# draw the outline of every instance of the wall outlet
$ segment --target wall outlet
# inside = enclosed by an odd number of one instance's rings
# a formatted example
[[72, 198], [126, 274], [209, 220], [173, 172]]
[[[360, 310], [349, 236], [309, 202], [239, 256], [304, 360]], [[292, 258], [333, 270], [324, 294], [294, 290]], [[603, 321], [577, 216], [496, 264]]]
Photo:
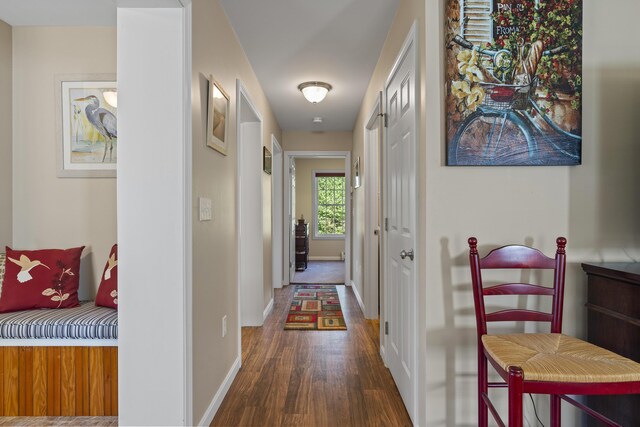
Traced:
[[222, 338], [224, 338], [226, 336], [227, 332], [227, 315], [224, 315], [222, 318]]

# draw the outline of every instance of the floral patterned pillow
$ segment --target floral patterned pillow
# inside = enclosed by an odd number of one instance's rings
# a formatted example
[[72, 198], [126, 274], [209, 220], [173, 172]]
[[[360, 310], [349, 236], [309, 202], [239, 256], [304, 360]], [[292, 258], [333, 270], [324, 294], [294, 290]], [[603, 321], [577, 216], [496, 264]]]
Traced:
[[0, 298], [0, 312], [7, 312], [21, 310], [41, 308], [67, 308], [79, 306], [78, 297], [80, 259], [84, 246], [65, 250], [55, 249], [24, 251], [14, 250], [8, 247], [6, 249], [5, 275]]
[[112, 248], [103, 272], [100, 285], [96, 297], [96, 306], [103, 306], [117, 309], [118, 305], [118, 297], [117, 282], [118, 274], [117, 243]]

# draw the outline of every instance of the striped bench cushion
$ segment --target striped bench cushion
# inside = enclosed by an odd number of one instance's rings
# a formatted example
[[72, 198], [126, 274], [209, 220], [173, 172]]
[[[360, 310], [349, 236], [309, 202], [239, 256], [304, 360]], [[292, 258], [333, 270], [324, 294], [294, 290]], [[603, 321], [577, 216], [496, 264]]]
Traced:
[[118, 315], [116, 310], [104, 307], [96, 307], [93, 301], [84, 301], [79, 307], [63, 309], [52, 309], [30, 310], [6, 313], [0, 313], [0, 339], [117, 339], [118, 333]]

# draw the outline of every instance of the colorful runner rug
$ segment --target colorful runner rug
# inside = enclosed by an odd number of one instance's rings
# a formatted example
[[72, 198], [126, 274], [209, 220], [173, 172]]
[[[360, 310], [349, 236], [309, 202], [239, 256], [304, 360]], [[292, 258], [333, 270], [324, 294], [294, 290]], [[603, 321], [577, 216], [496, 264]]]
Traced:
[[324, 285], [317, 284], [313, 285], [297, 285], [284, 328], [286, 330], [346, 330], [347, 328], [343, 315], [338, 294], [335, 285]]

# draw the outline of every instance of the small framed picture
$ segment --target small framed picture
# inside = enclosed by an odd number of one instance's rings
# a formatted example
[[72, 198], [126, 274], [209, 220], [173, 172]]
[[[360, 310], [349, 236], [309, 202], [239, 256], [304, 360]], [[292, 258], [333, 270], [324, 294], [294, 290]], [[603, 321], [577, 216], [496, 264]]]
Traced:
[[354, 163], [354, 176], [353, 187], [355, 188], [359, 188], [361, 184], [360, 171], [360, 157], [357, 157], [356, 161]]
[[228, 123], [230, 104], [230, 97], [218, 82], [210, 75], [209, 79], [208, 104], [207, 137], [207, 146], [210, 147], [224, 155], [227, 155], [228, 137]]
[[263, 146], [263, 171], [271, 176], [272, 172], [272, 154], [268, 148]]
[[83, 75], [57, 75], [55, 83], [58, 148], [57, 149], [58, 177], [116, 177], [118, 144], [117, 127], [117, 86], [115, 74], [85, 74]]

